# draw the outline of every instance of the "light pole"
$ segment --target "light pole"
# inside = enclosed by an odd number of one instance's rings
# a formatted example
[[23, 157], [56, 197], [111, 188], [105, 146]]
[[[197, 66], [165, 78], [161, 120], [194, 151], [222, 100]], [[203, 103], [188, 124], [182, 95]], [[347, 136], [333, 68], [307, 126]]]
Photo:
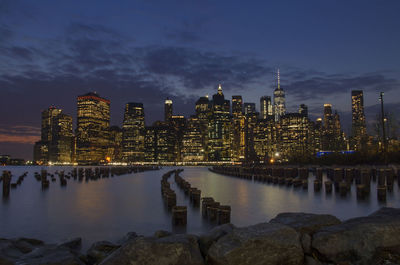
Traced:
[[384, 92], [380, 92], [380, 99], [379, 97], [381, 104], [381, 118], [382, 126], [383, 146], [383, 150], [385, 162], [386, 164], [387, 155], [386, 157], [387, 149], [387, 143], [386, 136], [385, 123], [384, 106], [384, 99], [383, 101]]

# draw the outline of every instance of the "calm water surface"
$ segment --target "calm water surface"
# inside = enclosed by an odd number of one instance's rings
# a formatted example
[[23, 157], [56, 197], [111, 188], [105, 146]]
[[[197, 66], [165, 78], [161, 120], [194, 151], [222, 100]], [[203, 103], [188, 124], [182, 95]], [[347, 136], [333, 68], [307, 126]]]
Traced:
[[[51, 182], [48, 190], [42, 192], [40, 183], [33, 176], [33, 172], [40, 171], [41, 167], [2, 167], [1, 170], [10, 170], [14, 176], [12, 182], [25, 171], [30, 172], [20, 187], [11, 190], [10, 196], [7, 200], [3, 199], [0, 205], [0, 238], [29, 237], [41, 239], [47, 242], [55, 242], [74, 237], [83, 237], [83, 249], [88, 248], [93, 242], [101, 240], [115, 241], [121, 238], [128, 232], [133, 231], [142, 235], [151, 235], [158, 230], [165, 230], [198, 234], [208, 230], [215, 225], [202, 218], [200, 209], [191, 207], [188, 199], [170, 177], [171, 188], [176, 190], [178, 205], [188, 205], [188, 224], [185, 229], [172, 227], [170, 213], [166, 210], [161, 196], [160, 185], [161, 175], [172, 168], [165, 168], [158, 170], [80, 183], [71, 179], [66, 187], [60, 187], [59, 182]], [[358, 201], [355, 195], [355, 187], [352, 186], [351, 194], [344, 198], [334, 192], [330, 195], [325, 194], [324, 190], [318, 193], [313, 192], [312, 175], [310, 178], [308, 190], [304, 190], [224, 176], [210, 172], [204, 167], [186, 167], [180, 175], [202, 191], [202, 197], [210, 196], [223, 204], [232, 205], [231, 222], [238, 226], [244, 226], [268, 221], [280, 212], [295, 212], [328, 213], [343, 219], [367, 215], [383, 206], [400, 207], [399, 188], [396, 181], [393, 192], [388, 193], [387, 202], [382, 204], [376, 200], [376, 183], [372, 183], [370, 198], [364, 201]], [[59, 167], [49, 167], [48, 172], [55, 172]], [[69, 172], [70, 168], [66, 167], [62, 169]]]

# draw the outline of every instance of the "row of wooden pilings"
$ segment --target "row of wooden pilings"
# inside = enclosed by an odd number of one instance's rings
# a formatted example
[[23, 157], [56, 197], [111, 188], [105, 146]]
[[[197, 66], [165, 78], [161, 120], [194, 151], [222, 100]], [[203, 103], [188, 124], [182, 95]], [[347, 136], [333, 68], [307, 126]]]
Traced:
[[163, 199], [168, 209], [172, 211], [172, 223], [175, 225], [187, 225], [187, 206], [177, 206], [176, 194], [167, 180], [174, 174], [174, 179], [177, 184], [184, 192], [186, 196], [189, 196], [190, 202], [193, 207], [199, 207], [201, 201], [202, 211], [202, 216], [211, 221], [215, 221], [220, 224], [230, 223], [231, 207], [226, 205], [221, 205], [212, 198], [210, 197], [205, 197], [201, 198], [201, 190], [190, 186], [192, 185], [178, 174], [184, 170], [182, 169], [175, 170], [172, 170], [164, 174], [161, 179], [161, 191]]
[[185, 206], [177, 206], [176, 194], [174, 190], [171, 189], [170, 184], [168, 180], [174, 173], [177, 174], [183, 170], [179, 169], [177, 170], [172, 170], [166, 173], [162, 176], [161, 183], [161, 193], [168, 210], [172, 210], [172, 221], [173, 225], [186, 225], [187, 223], [187, 207]]
[[[106, 178], [128, 174], [142, 172], [150, 170], [155, 170], [159, 169], [158, 167], [144, 166], [137, 167], [129, 166], [117, 166], [115, 167], [97, 167], [93, 168], [89, 167], [82, 168], [74, 168], [66, 173], [64, 170], [60, 171], [56, 171], [54, 174], [50, 173], [45, 169], [43, 169], [39, 172], [34, 172], [34, 176], [39, 183], [40, 181], [42, 190], [47, 190], [50, 186], [50, 182], [56, 182], [56, 175], [59, 179], [60, 186], [67, 186], [67, 180], [73, 179], [74, 180], [78, 180], [79, 182], [93, 180], [97, 180], [101, 178]], [[17, 186], [21, 185], [24, 179], [28, 175], [28, 171], [18, 177], [17, 181], [15, 183], [11, 183], [12, 175], [10, 171], [3, 171], [3, 174], [0, 178], [0, 182], [3, 181], [3, 197], [8, 197], [10, 193], [10, 188], [17, 188]]]
[[191, 202], [194, 207], [199, 207], [201, 201], [202, 212], [202, 216], [206, 218], [210, 221], [216, 221], [219, 225], [221, 224], [230, 223], [231, 211], [231, 207], [227, 205], [222, 205], [211, 197], [205, 197], [201, 198], [201, 190], [191, 186], [191, 184], [176, 173], [175, 176], [175, 181], [180, 188], [184, 191], [185, 195], [189, 196]]
[[8, 198], [10, 193], [10, 188], [13, 189], [17, 188], [17, 186], [21, 185], [28, 173], [29, 172], [26, 172], [19, 176], [16, 182], [12, 183], [11, 181], [12, 179], [12, 175], [10, 171], [3, 171], [3, 173], [1, 177], [0, 178], [0, 182], [3, 182], [3, 193], [2, 193], [4, 198]]
[[[301, 187], [308, 190], [308, 180], [309, 172], [313, 172], [315, 179], [313, 184], [315, 192], [320, 192], [323, 185], [327, 194], [332, 193], [333, 189], [341, 196], [345, 197], [350, 193], [352, 184], [355, 184], [357, 198], [364, 199], [370, 195], [371, 191], [371, 182], [377, 182], [377, 197], [379, 201], [386, 201], [387, 193], [393, 191], [394, 183], [396, 179], [400, 188], [400, 171], [390, 167], [381, 168], [367, 167], [349, 167], [345, 168], [335, 167], [329, 167], [325, 168], [319, 167], [312, 168], [300, 167], [270, 167], [260, 168], [234, 167], [216, 166], [208, 170], [220, 174], [258, 181], [282, 185], [297, 187]], [[326, 172], [327, 179], [323, 180], [323, 173]]]

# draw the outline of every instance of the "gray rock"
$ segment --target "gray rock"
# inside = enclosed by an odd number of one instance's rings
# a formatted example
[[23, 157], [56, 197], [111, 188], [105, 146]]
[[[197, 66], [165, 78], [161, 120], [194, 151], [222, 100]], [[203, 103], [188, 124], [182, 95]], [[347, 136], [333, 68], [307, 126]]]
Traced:
[[351, 219], [346, 221], [341, 224], [323, 228], [313, 235], [312, 246], [324, 260], [336, 263], [347, 262], [353, 264], [373, 264], [373, 261], [381, 259], [381, 253], [387, 253], [395, 255], [399, 253], [400, 247], [400, 209], [384, 208], [368, 216]]
[[16, 239], [0, 239], [0, 264], [6, 264], [6, 262], [12, 262], [16, 260], [22, 256], [27, 253], [29, 253], [36, 248], [44, 244], [42, 241], [34, 239], [24, 238], [18, 238]]
[[311, 245], [312, 239], [310, 235], [308, 234], [302, 234], [300, 238], [302, 247], [304, 252], [304, 253], [308, 254], [312, 254]]
[[311, 235], [323, 227], [340, 224], [341, 222], [339, 219], [332, 215], [324, 214], [297, 213], [296, 213], [280, 213], [275, 218], [270, 221], [270, 223], [279, 223], [290, 226], [300, 233], [307, 233]]
[[305, 265], [322, 265], [322, 263], [314, 259], [313, 257], [306, 255], [305, 258]]
[[159, 238], [160, 238], [172, 235], [172, 233], [164, 230], [159, 230], [154, 233], [154, 237]]
[[207, 233], [200, 236], [198, 241], [201, 252], [205, 258], [206, 255], [207, 257], [207, 253], [212, 244], [218, 240], [218, 239], [227, 234], [232, 232], [235, 227], [233, 224], [225, 224], [216, 227], [211, 230]]
[[79, 250], [81, 247], [82, 243], [82, 239], [78, 237], [79, 238], [74, 238], [63, 242], [59, 244], [59, 246], [64, 247], [66, 247], [75, 250]]
[[44, 265], [42, 264], [51, 265], [83, 265], [82, 261], [79, 258], [79, 254], [71, 249], [65, 246], [55, 245], [46, 245], [35, 249], [31, 252], [22, 256], [21, 258], [17, 260], [16, 264]]
[[158, 265], [203, 265], [204, 262], [197, 244], [197, 237], [190, 235], [179, 234], [157, 239], [153, 237], [140, 237], [129, 242], [114, 252], [100, 264], [105, 265], [119, 265], [123, 264]]
[[23, 255], [24, 253], [15, 246], [11, 240], [5, 239], [0, 239], [0, 264], [13, 264], [13, 261]]
[[233, 231], [222, 237], [209, 248], [207, 259], [208, 264], [219, 265], [244, 265], [249, 264], [253, 265], [264, 264], [278, 265], [282, 264], [289, 265], [303, 265], [304, 256], [299, 234], [291, 227], [276, 223], [262, 223], [257, 225], [241, 228], [232, 229]]
[[134, 232], [130, 232], [128, 233], [121, 239], [117, 241], [117, 244], [121, 245], [125, 244], [130, 241], [135, 239], [139, 236]]
[[98, 264], [113, 252], [120, 247], [120, 245], [116, 245], [110, 242], [106, 241], [98, 241], [100, 242], [95, 242], [89, 249], [87, 252], [87, 259], [90, 264]]

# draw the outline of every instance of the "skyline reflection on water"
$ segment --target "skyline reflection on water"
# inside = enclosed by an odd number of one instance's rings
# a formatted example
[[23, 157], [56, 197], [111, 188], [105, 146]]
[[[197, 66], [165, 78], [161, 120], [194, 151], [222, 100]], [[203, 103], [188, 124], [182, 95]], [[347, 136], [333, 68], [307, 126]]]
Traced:
[[[186, 228], [172, 227], [170, 214], [165, 207], [161, 196], [160, 185], [161, 175], [172, 168], [165, 168], [158, 170], [80, 183], [71, 179], [66, 187], [60, 187], [59, 182], [51, 182], [48, 190], [42, 191], [40, 184], [33, 176], [33, 172], [40, 171], [41, 167], [3, 167], [2, 170], [10, 170], [14, 176], [12, 182], [25, 171], [30, 172], [18, 189], [12, 189], [8, 199], [3, 199], [0, 205], [0, 238], [27, 237], [37, 238], [51, 243], [74, 237], [82, 237], [84, 250], [94, 242], [102, 240], [116, 241], [132, 230], [140, 235], [151, 235], [158, 230], [199, 234], [208, 230], [215, 225], [201, 218], [201, 209], [192, 207], [182, 191], [177, 186], [172, 178], [169, 179], [171, 186], [177, 193], [177, 205], [188, 205], [188, 223]], [[399, 187], [395, 181], [393, 192], [388, 192], [387, 203], [379, 203], [376, 197], [376, 183], [372, 183], [370, 197], [363, 201], [356, 200], [355, 185], [352, 185], [351, 194], [344, 198], [334, 192], [330, 195], [324, 193], [324, 188], [316, 194], [313, 190], [313, 177], [309, 177], [309, 189], [305, 190], [225, 176], [210, 172], [206, 167], [186, 167], [180, 175], [191, 183], [192, 187], [200, 188], [202, 197], [212, 197], [223, 205], [232, 206], [231, 222], [239, 227], [268, 221], [280, 212], [303, 212], [332, 214], [343, 220], [354, 217], [367, 215], [383, 206], [400, 207], [399, 194]], [[60, 168], [52, 167], [48, 171], [53, 173]], [[67, 172], [71, 168], [64, 168]]]

